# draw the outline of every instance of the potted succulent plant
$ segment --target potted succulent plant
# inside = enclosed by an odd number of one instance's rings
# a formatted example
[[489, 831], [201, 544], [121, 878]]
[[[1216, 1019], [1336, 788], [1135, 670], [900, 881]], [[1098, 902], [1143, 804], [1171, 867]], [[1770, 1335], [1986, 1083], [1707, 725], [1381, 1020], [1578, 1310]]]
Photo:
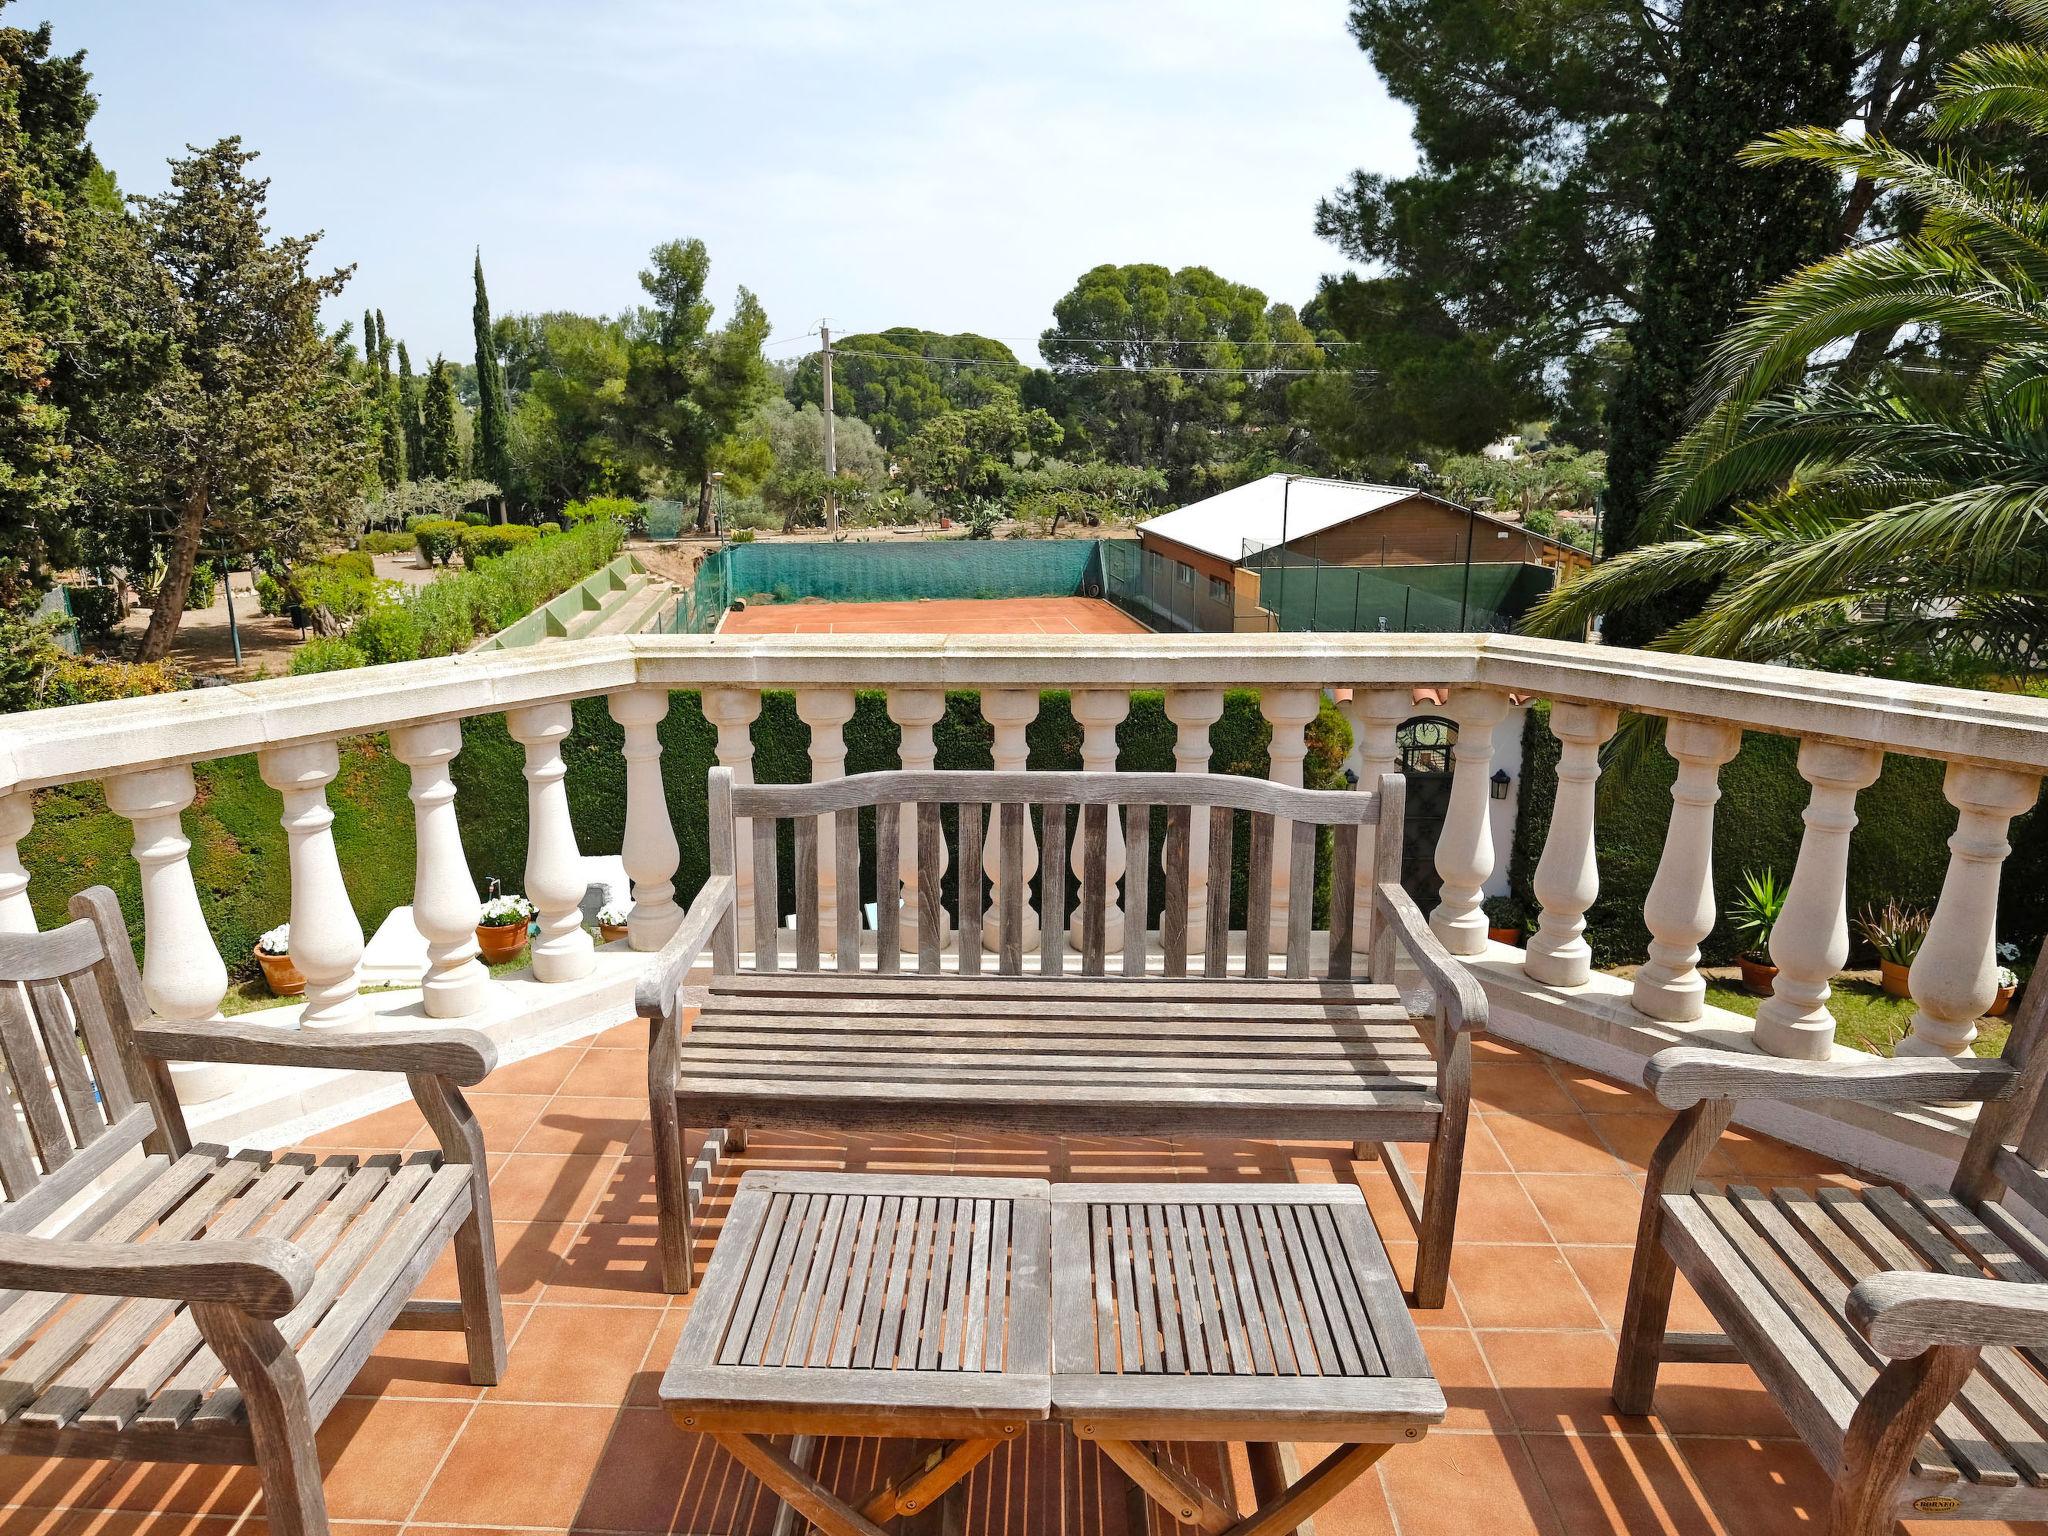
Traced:
[[632, 907], [631, 901], [613, 900], [601, 907], [596, 916], [602, 940], [607, 943], [626, 938], [628, 934], [628, 922]]
[[254, 955], [262, 969], [267, 987], [274, 997], [302, 996], [307, 981], [290, 959], [290, 926], [287, 922], [262, 933], [254, 948]]
[[483, 958], [487, 964], [498, 964], [512, 959], [527, 942], [530, 928], [536, 910], [532, 903], [519, 894], [495, 896], [483, 904], [476, 934]]
[[1996, 947], [1998, 965], [1996, 974], [1997, 990], [1993, 1003], [1986, 1011], [1986, 1017], [2003, 1017], [2009, 1012], [2022, 980], [2015, 968], [2020, 958], [2020, 946], [2010, 942], [1999, 942]]
[[1491, 941], [1513, 946], [1521, 945], [1526, 919], [1525, 909], [1518, 898], [1510, 894], [1486, 899], [1482, 907], [1488, 922], [1488, 937]]
[[1908, 976], [1910, 968], [1927, 934], [1930, 920], [1926, 912], [1904, 906], [1894, 898], [1879, 908], [1866, 908], [1855, 924], [1860, 936], [1876, 950], [1879, 958], [1883, 989], [1887, 995], [1902, 997], [1909, 996]]
[[1744, 988], [1755, 996], [1771, 996], [1777, 969], [1768, 958], [1770, 940], [1785, 903], [1787, 888], [1769, 868], [1761, 872], [1746, 871], [1730, 912], [1731, 927], [1745, 947], [1736, 957]]

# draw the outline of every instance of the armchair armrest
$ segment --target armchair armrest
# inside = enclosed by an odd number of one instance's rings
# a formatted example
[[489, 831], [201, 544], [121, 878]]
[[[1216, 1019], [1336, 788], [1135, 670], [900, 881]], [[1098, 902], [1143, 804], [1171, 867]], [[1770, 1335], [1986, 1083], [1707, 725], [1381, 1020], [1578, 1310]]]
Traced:
[[2025, 1348], [2048, 1347], [2048, 1284], [2020, 1283], [1973, 1276], [1891, 1271], [1868, 1276], [1850, 1291], [1846, 1307], [1849, 1319], [1879, 1353], [1893, 1358], [1915, 1355], [1936, 1345], [1972, 1347], [2003, 1345]]
[[275, 1319], [290, 1311], [305, 1295], [314, 1281], [314, 1263], [301, 1249], [276, 1237], [133, 1243], [71, 1241], [19, 1235], [0, 1235], [0, 1286], [45, 1292], [230, 1304], [260, 1319]]
[[498, 1063], [491, 1039], [478, 1031], [456, 1028], [323, 1032], [217, 1020], [186, 1023], [149, 1022], [138, 1026], [133, 1033], [139, 1050], [158, 1058], [240, 1064], [383, 1071], [442, 1076], [461, 1086], [473, 1086], [487, 1076]]
[[1854, 1063], [1795, 1061], [1700, 1047], [1672, 1047], [1652, 1055], [1644, 1070], [1644, 1084], [1666, 1108], [1684, 1109], [1708, 1099], [1757, 1099], [1778, 1102], [1810, 1100], [1851, 1100], [1878, 1103], [1917, 1103], [2003, 1099], [2016, 1090], [2018, 1075], [2010, 1064], [2000, 1059], [1906, 1058]]
[[1446, 1027], [1454, 1034], [1467, 1030], [1485, 1030], [1488, 1014], [1487, 999], [1477, 979], [1447, 951], [1431, 929], [1416, 903], [1399, 884], [1383, 881], [1375, 887], [1375, 909], [1436, 994], [1439, 1005], [1445, 1010]]
[[686, 913], [680, 926], [643, 972], [635, 993], [637, 1015], [650, 1020], [664, 1019], [673, 1012], [681, 983], [712, 939], [713, 933], [734, 902], [735, 881], [730, 875], [713, 875], [706, 881]]

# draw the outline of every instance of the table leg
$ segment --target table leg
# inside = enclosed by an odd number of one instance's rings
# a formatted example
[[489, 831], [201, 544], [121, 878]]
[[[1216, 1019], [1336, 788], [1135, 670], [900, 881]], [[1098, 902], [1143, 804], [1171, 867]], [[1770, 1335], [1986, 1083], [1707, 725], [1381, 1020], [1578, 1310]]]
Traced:
[[[1283, 1494], [1303, 1476], [1299, 1458], [1292, 1442], [1246, 1442], [1245, 1447], [1255, 1499], [1262, 1506]], [[1315, 1536], [1313, 1521], [1304, 1521], [1294, 1528], [1293, 1536]]]
[[1363, 1443], [1337, 1447], [1313, 1470], [1276, 1498], [1263, 1502], [1254, 1514], [1230, 1527], [1224, 1536], [1282, 1536], [1294, 1530], [1358, 1478], [1392, 1447], [1386, 1443]]
[[889, 1536], [882, 1528], [823, 1488], [811, 1474], [798, 1466], [764, 1437], [729, 1431], [711, 1431], [713, 1437], [743, 1465], [801, 1515], [829, 1536]]
[[1223, 1532], [1236, 1521], [1235, 1512], [1197, 1481], [1170, 1464], [1153, 1458], [1145, 1448], [1131, 1441], [1096, 1436], [1097, 1446], [1145, 1493], [1180, 1522], [1193, 1525], [1210, 1534]]
[[[800, 1434], [792, 1437], [789, 1454], [792, 1464], [807, 1475], [815, 1477], [817, 1465], [822, 1450], [823, 1436]], [[770, 1536], [808, 1536], [809, 1525], [794, 1507], [785, 1502], [778, 1511]]]
[[878, 1522], [924, 1510], [941, 1497], [1010, 1436], [1000, 1436], [965, 1440], [937, 1449], [901, 1478], [884, 1484], [862, 1502], [862, 1515]]

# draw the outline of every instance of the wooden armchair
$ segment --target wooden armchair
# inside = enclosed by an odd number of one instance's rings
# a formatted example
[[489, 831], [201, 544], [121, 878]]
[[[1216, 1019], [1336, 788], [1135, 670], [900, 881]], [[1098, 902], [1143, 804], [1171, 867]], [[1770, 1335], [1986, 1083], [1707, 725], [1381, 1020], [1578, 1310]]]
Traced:
[[[1904, 1518], [2048, 1519], [2048, 1244], [2038, 1234], [2048, 1213], [2048, 1106], [2041, 1103], [2048, 986], [2035, 982], [2001, 1059], [1897, 1059], [1856, 1065], [1783, 1061], [1694, 1048], [1671, 1048], [1650, 1059], [1645, 1081], [1663, 1105], [1681, 1111], [1651, 1161], [1612, 1394], [1622, 1413], [1649, 1413], [1661, 1361], [1742, 1361], [1750, 1365], [1834, 1481], [1828, 1536], [1880, 1536]], [[1901, 1105], [1976, 1100], [1979, 1118], [1947, 1189], [1769, 1189], [1694, 1185], [1700, 1168], [1739, 1102], [1832, 1099]], [[1717, 1336], [1666, 1331], [1675, 1274], [1683, 1274], [1725, 1332]]]
[[[0, 1289], [0, 1453], [256, 1464], [266, 1493], [269, 1528], [280, 1536], [322, 1536], [329, 1529], [313, 1433], [389, 1327], [464, 1329], [472, 1381], [495, 1383], [505, 1358], [482, 1133], [461, 1094], [496, 1064], [488, 1038], [462, 1029], [316, 1033], [265, 1025], [150, 1023], [125, 927], [112, 893], [98, 886], [72, 899], [73, 922], [50, 933], [0, 936]], [[239, 1153], [192, 1145], [165, 1063], [175, 1059], [404, 1072], [441, 1151], [370, 1159]], [[452, 1240], [461, 1284], [459, 1303], [413, 1300], [419, 1281]]]

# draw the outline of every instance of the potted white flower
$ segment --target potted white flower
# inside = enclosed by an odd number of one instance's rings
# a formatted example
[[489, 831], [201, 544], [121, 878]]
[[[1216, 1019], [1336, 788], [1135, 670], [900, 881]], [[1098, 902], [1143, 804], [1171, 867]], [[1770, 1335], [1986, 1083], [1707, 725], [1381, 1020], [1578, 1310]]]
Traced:
[[484, 903], [476, 930], [479, 946], [485, 963], [498, 964], [511, 960], [525, 946], [536, 910], [532, 903], [521, 895], [511, 894], [494, 897]]
[[279, 997], [303, 995], [306, 979], [291, 961], [290, 954], [290, 926], [287, 922], [262, 933], [254, 948], [254, 955], [262, 969], [267, 986], [272, 995]]
[[2019, 976], [2014, 968], [2020, 957], [2020, 947], [2015, 943], [2007, 941], [1998, 943], [1996, 953], [1999, 962], [1996, 974], [1997, 992], [1993, 1002], [1986, 1012], [1986, 1017], [2003, 1017], [2009, 1010], [2019, 985]]
[[628, 924], [632, 906], [631, 901], [613, 900], [601, 907], [596, 916], [602, 940], [607, 943], [626, 938], [628, 934]]

